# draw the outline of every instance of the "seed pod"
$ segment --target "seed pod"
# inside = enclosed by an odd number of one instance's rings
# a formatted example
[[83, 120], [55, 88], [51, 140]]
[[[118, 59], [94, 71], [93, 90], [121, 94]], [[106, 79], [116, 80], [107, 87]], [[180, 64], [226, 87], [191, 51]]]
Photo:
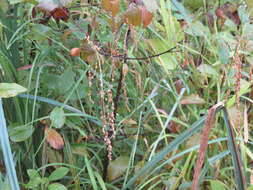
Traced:
[[70, 52], [70, 55], [73, 56], [80, 56], [81, 49], [79, 48], [72, 48]]

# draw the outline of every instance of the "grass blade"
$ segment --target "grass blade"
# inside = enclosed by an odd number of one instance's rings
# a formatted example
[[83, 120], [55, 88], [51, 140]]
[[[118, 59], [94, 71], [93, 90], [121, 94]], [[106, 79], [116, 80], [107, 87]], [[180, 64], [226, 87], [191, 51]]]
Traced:
[[98, 190], [98, 189], [95, 178], [94, 173], [91, 166], [89, 161], [86, 155], [84, 158], [85, 159], [85, 163], [87, 167], [88, 172], [91, 182], [91, 184], [93, 188], [93, 190]]
[[136, 173], [122, 189], [123, 190], [125, 190], [133, 185], [138, 178], [139, 177], [142, 175], [143, 175], [148, 172], [148, 170], [155, 166], [158, 162], [159, 162], [169, 153], [175, 149], [181, 144], [184, 142], [201, 128], [205, 122], [206, 116], [202, 117], [192, 125], [189, 129], [184, 132], [173, 141], [159, 153], [152, 158], [145, 166]]
[[241, 158], [235, 142], [235, 139], [233, 131], [232, 126], [228, 117], [228, 113], [225, 107], [223, 108], [224, 118], [223, 116], [224, 120], [227, 130], [228, 136], [228, 146], [232, 156], [232, 160], [235, 170], [235, 179], [237, 186], [237, 187], [239, 190], [243, 190], [247, 188], [246, 187], [245, 177], [243, 173], [243, 170]]
[[18, 95], [18, 97], [31, 99], [33, 100], [35, 99], [41, 102], [44, 102], [52, 105], [61, 107], [69, 111], [80, 114], [89, 119], [93, 122], [98, 125], [102, 125], [101, 124], [96, 117], [86, 114], [79, 110], [73, 107], [57, 101], [43, 97], [39, 96], [35, 96], [27, 94], [22, 94]]
[[3, 109], [2, 103], [2, 99], [0, 97], [0, 120], [1, 124], [0, 129], [1, 139], [0, 137], [1, 147], [3, 152], [4, 160], [8, 176], [11, 187], [12, 190], [18, 190], [20, 189], [19, 186], [15, 168], [12, 154], [10, 146], [9, 138], [6, 125], [6, 122]]

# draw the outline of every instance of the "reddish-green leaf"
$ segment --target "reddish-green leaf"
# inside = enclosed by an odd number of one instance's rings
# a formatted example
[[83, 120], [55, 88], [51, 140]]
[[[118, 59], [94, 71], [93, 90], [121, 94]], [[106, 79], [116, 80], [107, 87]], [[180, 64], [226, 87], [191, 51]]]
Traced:
[[102, 0], [102, 6], [104, 9], [105, 10], [111, 12], [112, 16], [116, 16], [116, 15], [120, 10], [120, 1], [118, 0]]
[[125, 21], [128, 24], [135, 26], [141, 26], [142, 20], [142, 12], [140, 8], [141, 7], [139, 7], [132, 3], [133, 4], [130, 4], [124, 15]]

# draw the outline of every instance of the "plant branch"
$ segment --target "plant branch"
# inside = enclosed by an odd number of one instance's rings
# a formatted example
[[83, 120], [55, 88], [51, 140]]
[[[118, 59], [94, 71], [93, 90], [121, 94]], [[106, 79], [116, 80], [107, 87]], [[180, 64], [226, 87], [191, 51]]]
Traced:
[[123, 63], [121, 66], [120, 71], [120, 76], [118, 82], [117, 90], [116, 95], [114, 101], [114, 116], [116, 122], [116, 115], [118, 107], [119, 99], [121, 91], [123, 78], [123, 64], [125, 64], [126, 64], [128, 59], [127, 58], [127, 54], [128, 44], [130, 32], [130, 28], [129, 28], [125, 36], [125, 53], [122, 58], [123, 58]]
[[163, 52], [149, 56], [143, 57], [126, 57], [125, 54], [114, 55], [110, 53], [104, 51], [100, 49], [99, 48], [98, 53], [104, 56], [112, 57], [113, 58], [117, 58], [125, 60], [146, 60], [150, 59], [155, 58], [168, 53], [173, 53], [178, 52], [180, 51], [172, 51], [177, 48], [176, 47], [176, 46], [173, 47]]

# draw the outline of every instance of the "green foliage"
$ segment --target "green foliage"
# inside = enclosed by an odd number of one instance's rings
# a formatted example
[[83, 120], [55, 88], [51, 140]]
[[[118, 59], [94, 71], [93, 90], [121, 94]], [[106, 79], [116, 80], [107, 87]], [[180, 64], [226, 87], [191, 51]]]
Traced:
[[17, 84], [13, 83], [0, 83], [0, 97], [2, 98], [6, 98], [13, 97], [17, 95], [26, 91], [27, 91], [27, 89]]
[[[52, 190], [80, 190], [84, 188], [97, 190], [122, 189], [190, 189], [198, 153], [199, 139], [208, 109], [218, 102], [224, 101], [229, 117], [217, 113], [214, 127], [209, 136], [209, 146], [199, 182], [200, 188], [219, 189], [232, 189], [243, 186], [243, 175], [251, 175], [250, 163], [253, 158], [251, 149], [252, 137], [252, 77], [253, 46], [252, 1], [248, 0], [237, 1], [221, 0], [210, 1], [204, 0], [140, 0], [128, 1], [116, 0], [66, 1], [0, 0], [0, 97], [4, 98], [4, 111], [8, 130], [1, 141], [7, 174], [11, 175], [8, 181], [4, 170], [0, 169], [0, 189], [23, 188], [35, 190], [47, 189]], [[238, 175], [239, 170], [235, 143], [229, 130], [233, 124], [236, 140], [241, 148], [240, 152], [245, 172]], [[49, 140], [45, 134], [50, 128], [54, 128]], [[56, 7], [57, 9], [49, 11], [49, 7]], [[19, 185], [15, 177], [17, 171]], [[14, 166], [12, 155], [16, 161]], [[13, 155], [10, 151], [11, 144]]]
[[65, 121], [65, 117], [64, 112], [62, 108], [57, 107], [55, 108], [54, 108], [50, 114], [50, 119], [52, 123], [53, 127], [57, 128], [61, 128], [64, 125]]
[[57, 183], [52, 183], [54, 184], [50, 184], [48, 187], [48, 190], [67, 190], [67, 189], [64, 185]]
[[27, 173], [29, 177], [29, 181], [25, 186], [26, 188], [31, 189], [39, 189], [39, 187], [44, 187], [51, 190], [59, 190], [57, 189], [63, 190], [67, 189], [65, 186], [59, 183], [54, 183], [54, 181], [57, 181], [65, 177], [66, 175], [69, 171], [69, 169], [65, 167], [59, 167], [50, 174], [50, 176], [42, 178], [38, 172], [38, 171], [32, 169], [28, 169], [27, 172]]
[[69, 169], [65, 167], [59, 167], [61, 168], [57, 168], [54, 172], [51, 173], [49, 177], [48, 176], [49, 181], [55, 181], [60, 179], [64, 177], [69, 171]]
[[26, 125], [20, 126], [17, 125], [13, 126], [9, 126], [9, 132], [8, 130], [10, 138], [13, 142], [19, 142], [24, 141], [30, 137], [33, 133], [34, 129], [32, 125]]
[[109, 181], [112, 181], [116, 179], [122, 175], [127, 168], [128, 166], [129, 158], [127, 157], [121, 156], [119, 157], [110, 163], [108, 167], [108, 174], [107, 174]]

